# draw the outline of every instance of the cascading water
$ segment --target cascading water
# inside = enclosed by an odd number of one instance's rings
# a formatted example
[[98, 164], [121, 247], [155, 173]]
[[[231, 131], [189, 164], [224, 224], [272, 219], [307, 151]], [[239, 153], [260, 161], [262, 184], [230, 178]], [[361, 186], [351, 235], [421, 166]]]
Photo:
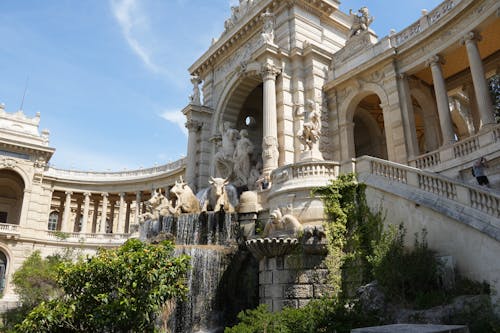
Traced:
[[[255, 306], [246, 302], [243, 306], [236, 298], [234, 290], [227, 291], [228, 284], [233, 287], [235, 275], [245, 274], [247, 262], [251, 256], [241, 255], [236, 242], [238, 226], [235, 214], [209, 212], [198, 214], [182, 214], [178, 216], [164, 216], [160, 222], [146, 221], [141, 228], [141, 239], [151, 239], [162, 233], [175, 240], [176, 246], [175, 255], [186, 254], [191, 257], [191, 269], [188, 273], [186, 281], [189, 291], [185, 301], [177, 303], [168, 324], [171, 333], [187, 333], [222, 332], [224, 326], [234, 319], [236, 309], [240, 309]], [[257, 272], [252, 271], [250, 275], [257, 277]], [[239, 294], [249, 293], [244, 291]]]

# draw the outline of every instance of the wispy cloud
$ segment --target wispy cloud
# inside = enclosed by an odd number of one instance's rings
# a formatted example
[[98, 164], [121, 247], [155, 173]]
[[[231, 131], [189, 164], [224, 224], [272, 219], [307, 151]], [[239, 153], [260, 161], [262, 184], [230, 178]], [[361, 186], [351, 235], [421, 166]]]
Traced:
[[170, 76], [167, 70], [153, 61], [153, 51], [143, 43], [142, 38], [144, 33], [149, 33], [149, 18], [139, 5], [138, 0], [110, 0], [111, 8], [113, 14], [121, 28], [124, 37], [130, 47], [148, 69], [155, 73]]
[[186, 120], [184, 115], [178, 110], [165, 110], [160, 116], [164, 119], [178, 126], [181, 130], [187, 137], [188, 133], [188, 132], [185, 126], [185, 122]]

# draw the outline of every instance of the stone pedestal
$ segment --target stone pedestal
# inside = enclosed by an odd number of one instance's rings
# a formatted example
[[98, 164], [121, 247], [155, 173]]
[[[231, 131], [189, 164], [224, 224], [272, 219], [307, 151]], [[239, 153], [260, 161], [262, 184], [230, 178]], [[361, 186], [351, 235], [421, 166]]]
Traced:
[[318, 161], [322, 160], [322, 156], [317, 145], [314, 145], [312, 150], [305, 150], [300, 153], [300, 160], [303, 161]]
[[306, 228], [305, 232], [306, 236], [300, 241], [295, 238], [261, 238], [248, 240], [246, 244], [248, 248], [259, 261], [259, 303], [268, 305], [268, 309], [274, 312], [279, 311], [284, 307], [290, 307], [297, 308], [305, 306], [310, 300], [324, 296], [332, 291], [328, 283], [328, 271], [324, 261], [327, 250], [317, 242], [312, 239], [318, 236]]

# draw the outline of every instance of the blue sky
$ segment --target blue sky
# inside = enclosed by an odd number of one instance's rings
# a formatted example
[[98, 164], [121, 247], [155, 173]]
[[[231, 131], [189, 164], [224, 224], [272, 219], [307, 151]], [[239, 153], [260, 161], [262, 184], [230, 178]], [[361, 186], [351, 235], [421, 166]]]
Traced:
[[[50, 163], [59, 168], [86, 170], [119, 170], [153, 166], [175, 160], [186, 153], [187, 139], [183, 116], [180, 111], [187, 103], [192, 87], [187, 69], [209, 46], [212, 38], [220, 36], [225, 18], [230, 17], [230, 7], [236, 0], [0, 0], [0, 102], [5, 103], [7, 112], [14, 112], [19, 109], [26, 84], [27, 90], [23, 110], [29, 117], [41, 112], [41, 129], [46, 128], [51, 132], [50, 145], [57, 150]], [[436, 0], [346, 0], [341, 3], [341, 10], [357, 9], [366, 4], [375, 18], [372, 27], [380, 37], [387, 35], [391, 27], [399, 31], [418, 19], [422, 7], [431, 10], [442, 1]]]

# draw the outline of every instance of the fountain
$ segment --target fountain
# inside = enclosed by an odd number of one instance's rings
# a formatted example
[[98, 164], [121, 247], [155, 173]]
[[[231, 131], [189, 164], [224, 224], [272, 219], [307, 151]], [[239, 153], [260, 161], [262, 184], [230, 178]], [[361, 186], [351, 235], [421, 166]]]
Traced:
[[[140, 229], [140, 239], [147, 241], [153, 241], [161, 239], [172, 239], [176, 244], [175, 255], [187, 254], [191, 259], [191, 269], [188, 273], [186, 281], [189, 291], [185, 301], [179, 301], [171, 310], [171, 314], [167, 325], [172, 333], [181, 333], [223, 332], [224, 327], [234, 323], [238, 312], [245, 309], [255, 307], [258, 303], [258, 264], [251, 254], [242, 246], [238, 246], [239, 234], [239, 227], [236, 213], [226, 212], [222, 209], [217, 211], [181, 213], [158, 216], [158, 220], [150, 219], [143, 222]], [[176, 202], [177, 206], [183, 203]]]

